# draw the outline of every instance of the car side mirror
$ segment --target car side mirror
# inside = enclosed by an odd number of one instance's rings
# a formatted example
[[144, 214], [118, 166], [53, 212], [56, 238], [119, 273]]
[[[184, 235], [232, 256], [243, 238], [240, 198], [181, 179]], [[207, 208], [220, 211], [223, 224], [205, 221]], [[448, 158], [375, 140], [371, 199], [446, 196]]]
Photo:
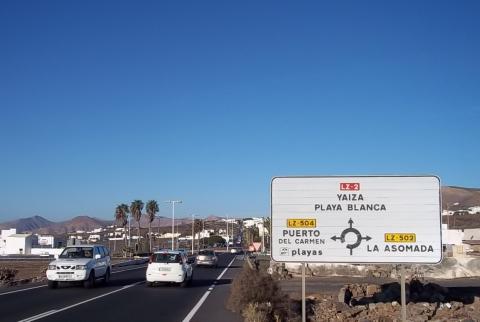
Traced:
[[96, 258], [97, 260], [101, 258], [101, 255], [100, 254], [96, 254], [95, 256], [95, 260]]
[[59, 259], [59, 255], [58, 254], [54, 254], [54, 259], [57, 260]]

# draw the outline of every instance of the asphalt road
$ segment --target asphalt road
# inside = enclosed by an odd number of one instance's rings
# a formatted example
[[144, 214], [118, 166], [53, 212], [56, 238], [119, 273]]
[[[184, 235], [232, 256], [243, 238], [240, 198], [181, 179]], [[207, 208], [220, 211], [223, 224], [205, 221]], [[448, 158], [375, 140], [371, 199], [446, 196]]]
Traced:
[[7, 288], [0, 290], [0, 321], [4, 322], [13, 321], [82, 321], [170, 321], [189, 321], [205, 321], [204, 316], [209, 321], [224, 321], [228, 315], [228, 321], [241, 321], [241, 317], [225, 310], [224, 305], [231, 280], [243, 264], [241, 259], [232, 254], [225, 253], [219, 256], [219, 268], [195, 267], [192, 285], [186, 288], [170, 285], [161, 285], [153, 287], [146, 287], [145, 281], [146, 265], [127, 266], [114, 269], [110, 282], [107, 286], [99, 285], [92, 289], [85, 289], [81, 286], [65, 285], [53, 290], [49, 289], [43, 284], [31, 284], [15, 288]]

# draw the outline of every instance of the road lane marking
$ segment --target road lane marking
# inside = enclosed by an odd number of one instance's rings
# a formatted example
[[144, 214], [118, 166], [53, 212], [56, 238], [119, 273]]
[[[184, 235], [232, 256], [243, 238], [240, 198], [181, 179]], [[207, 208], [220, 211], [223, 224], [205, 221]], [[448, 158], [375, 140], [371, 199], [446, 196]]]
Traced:
[[[30, 290], [40, 288], [47, 287], [47, 285], [39, 285], [41, 286], [37, 286], [11, 291], [0, 293], [0, 296], [16, 293]], [[142, 268], [146, 268], [146, 266], [142, 266], [140, 267], [136, 267], [134, 268], [117, 271], [112, 271], [111, 275], [112, 274], [114, 274], [128, 271], [137, 270]]]
[[189, 322], [194, 316], [206, 299], [208, 297], [215, 287], [217, 283], [222, 277], [230, 267], [232, 264], [236, 259], [236, 257], [234, 257], [228, 265], [220, 274], [197, 303], [193, 308], [183, 320], [182, 322]]
[[31, 317], [23, 320], [20, 321], [22, 322], [28, 322], [36, 320], [48, 315], [52, 314], [57, 310], [51, 310], [46, 312], [45, 312]]
[[38, 286], [27, 288], [17, 290], [1, 293], [0, 292], [0, 296], [5, 295], [21, 292], [25, 291], [44, 287], [48, 286], [46, 285], [41, 285], [39, 286]]
[[140, 284], [144, 283], [146, 281], [138, 281], [140, 282], [133, 283], [122, 287], [122, 288], [106, 293], [100, 295], [80, 302], [70, 305], [66, 307], [55, 310], [51, 310], [31, 317], [18, 321], [19, 322], [30, 322], [58, 313], [81, 305], [107, 296], [127, 289]]

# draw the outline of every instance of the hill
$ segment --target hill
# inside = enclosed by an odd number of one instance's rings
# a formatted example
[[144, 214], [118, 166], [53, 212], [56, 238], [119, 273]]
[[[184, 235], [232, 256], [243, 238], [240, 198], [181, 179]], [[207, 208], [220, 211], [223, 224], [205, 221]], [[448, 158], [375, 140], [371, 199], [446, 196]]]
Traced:
[[17, 232], [32, 231], [43, 228], [51, 226], [55, 223], [44, 218], [40, 216], [35, 216], [27, 218], [21, 218], [16, 220], [3, 223], [0, 224], [0, 229], [16, 228]]
[[[454, 210], [465, 209], [469, 207], [476, 206], [480, 206], [480, 189], [476, 188], [468, 188], [452, 186], [443, 186], [442, 189], [442, 200], [444, 209]], [[458, 206], [453, 204], [458, 203]]]
[[112, 222], [98, 219], [87, 216], [78, 216], [69, 220], [52, 224], [52, 225], [38, 229], [34, 232], [45, 234], [62, 234], [68, 232], [72, 232], [81, 230], [85, 231], [89, 231], [93, 230], [97, 228], [101, 228], [112, 224]]
[[61, 222], [53, 222], [40, 216], [33, 216], [35, 217], [24, 218], [0, 224], [0, 228], [3, 229], [16, 228], [18, 233], [27, 232], [32, 232], [44, 234], [60, 234], [80, 230], [92, 230], [96, 228], [100, 228], [111, 224], [111, 221], [107, 221], [85, 216], [78, 216], [73, 218], [73, 219]]

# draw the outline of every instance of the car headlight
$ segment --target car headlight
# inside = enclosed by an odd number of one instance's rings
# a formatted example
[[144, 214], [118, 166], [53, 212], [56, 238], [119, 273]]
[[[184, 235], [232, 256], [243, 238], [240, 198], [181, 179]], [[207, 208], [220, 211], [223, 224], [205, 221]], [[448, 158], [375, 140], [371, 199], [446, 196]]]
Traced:
[[48, 265], [48, 270], [56, 270], [56, 265]]
[[87, 266], [85, 265], [76, 265], [75, 269], [78, 270], [86, 270]]

